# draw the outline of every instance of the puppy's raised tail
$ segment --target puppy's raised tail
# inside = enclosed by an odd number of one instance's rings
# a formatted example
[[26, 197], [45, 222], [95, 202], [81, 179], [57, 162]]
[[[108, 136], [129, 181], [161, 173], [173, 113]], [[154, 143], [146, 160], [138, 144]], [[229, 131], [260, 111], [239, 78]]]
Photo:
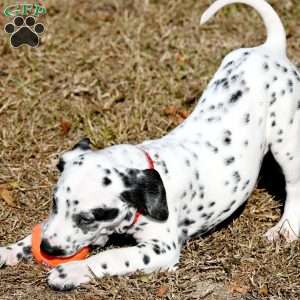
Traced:
[[286, 34], [282, 23], [279, 17], [272, 7], [264, 0], [217, 0], [204, 12], [201, 18], [201, 24], [205, 23], [218, 11], [225, 6], [231, 4], [235, 3], [239, 3], [246, 4], [256, 9], [261, 16], [263, 20], [267, 30], [267, 39], [264, 45], [272, 52], [282, 53], [286, 53]]

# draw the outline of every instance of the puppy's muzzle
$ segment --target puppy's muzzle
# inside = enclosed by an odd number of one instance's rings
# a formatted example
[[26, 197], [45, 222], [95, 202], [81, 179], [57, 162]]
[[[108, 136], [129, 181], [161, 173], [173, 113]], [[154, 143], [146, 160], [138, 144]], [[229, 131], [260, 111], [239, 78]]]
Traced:
[[51, 245], [47, 239], [43, 239], [40, 247], [42, 251], [46, 254], [54, 256], [65, 256], [66, 254], [65, 250], [62, 249], [58, 247], [54, 246], [55, 247], [51, 246]]

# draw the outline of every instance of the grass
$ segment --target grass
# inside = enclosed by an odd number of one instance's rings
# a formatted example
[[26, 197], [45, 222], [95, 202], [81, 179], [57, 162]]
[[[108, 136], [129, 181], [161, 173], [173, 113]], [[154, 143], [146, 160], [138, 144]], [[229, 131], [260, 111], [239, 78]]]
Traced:
[[[0, 199], [0, 244], [4, 245], [28, 234], [34, 224], [46, 218], [50, 206], [51, 190], [58, 176], [55, 166], [59, 154], [69, 148], [82, 136], [89, 136], [96, 147], [102, 148], [112, 144], [125, 143], [137, 143], [146, 139], [159, 137], [175, 127], [183, 119], [166, 112], [172, 107], [181, 112], [191, 112], [203, 90], [228, 51], [244, 46], [252, 46], [262, 43], [265, 37], [265, 29], [260, 19], [254, 11], [244, 6], [231, 6], [225, 9], [206, 26], [200, 27], [198, 18], [211, 1], [205, 0], [141, 0], [62, 1], [50, 0], [46, 3], [48, 14], [42, 20], [46, 28], [40, 47], [34, 50], [24, 47], [13, 49], [9, 47], [9, 37], [0, 29], [0, 184], [8, 184], [17, 205], [13, 208]], [[240, 216], [228, 225], [205, 237], [190, 241], [183, 250], [178, 270], [172, 273], [136, 274], [129, 277], [105, 278], [82, 287], [71, 293], [59, 294], [50, 290], [45, 283], [46, 270], [32, 263], [22, 263], [14, 268], [0, 269], [0, 299], [163, 299], [252, 299], [299, 299], [300, 295], [300, 243], [269, 245], [260, 236], [277, 221], [280, 214], [280, 205], [264, 190], [256, 190]], [[300, 61], [299, 43], [300, 33], [298, 22], [300, 15], [300, 7], [296, 0], [279, 1], [273, 0], [272, 3], [283, 19], [288, 35], [289, 55], [296, 64]], [[0, 16], [0, 28], [7, 22], [7, 18]]]

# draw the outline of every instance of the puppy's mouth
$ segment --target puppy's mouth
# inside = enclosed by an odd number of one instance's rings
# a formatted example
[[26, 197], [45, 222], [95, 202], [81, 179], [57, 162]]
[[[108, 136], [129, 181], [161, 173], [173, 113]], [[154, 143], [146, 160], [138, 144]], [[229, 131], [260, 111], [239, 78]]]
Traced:
[[89, 248], [87, 247], [85, 247], [80, 249], [72, 251], [69, 252], [69, 251], [62, 250], [61, 252], [50, 253], [46, 252], [41, 249], [41, 254], [42, 252], [43, 257], [50, 259], [55, 258], [53, 257], [64, 259], [72, 259], [78, 257], [79, 257], [88, 251], [89, 251]]

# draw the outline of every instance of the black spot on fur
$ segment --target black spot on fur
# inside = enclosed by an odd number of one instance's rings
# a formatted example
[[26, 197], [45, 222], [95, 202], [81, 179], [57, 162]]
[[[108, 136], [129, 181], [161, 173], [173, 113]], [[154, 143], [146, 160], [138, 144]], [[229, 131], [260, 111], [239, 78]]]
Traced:
[[217, 153], [218, 152], [218, 148], [214, 146], [209, 142], [206, 142], [206, 145], [210, 148], [211, 148], [214, 153]]
[[242, 97], [243, 93], [241, 90], [238, 90], [236, 93], [232, 94], [229, 100], [229, 103], [234, 103], [236, 102]]
[[150, 261], [150, 257], [148, 255], [144, 255], [143, 257], [143, 261], [145, 265], [148, 265]]
[[23, 252], [25, 256], [27, 256], [31, 254], [31, 246], [26, 246], [24, 247], [23, 248]]
[[250, 114], [248, 113], [247, 112], [244, 116], [244, 121], [247, 125], [250, 121]]
[[225, 160], [225, 164], [228, 165], [232, 164], [235, 160], [235, 158], [234, 157], [230, 157], [226, 159]]
[[162, 254], [161, 253], [161, 250], [159, 246], [157, 245], [153, 245], [152, 249], [153, 249], [154, 252], [158, 255]]
[[[216, 80], [214, 84], [215, 84], [215, 85], [217, 89], [220, 85], [221, 86], [226, 89], [228, 89], [229, 85], [228, 79], [226, 78], [222, 78], [224, 79], [220, 79]], [[203, 101], [202, 102], [203, 104]]]
[[237, 183], [240, 182], [241, 178], [241, 177], [238, 171], [235, 171], [233, 174], [233, 176], [234, 178]]
[[204, 207], [201, 205], [197, 207], [197, 209], [198, 211], [202, 211]]
[[267, 71], [269, 70], [269, 65], [266, 63], [263, 64], [263, 69]]
[[58, 212], [57, 206], [57, 202], [58, 200], [56, 196], [53, 196], [52, 207], [52, 212], [53, 214], [57, 214]]
[[224, 69], [228, 68], [229, 66], [233, 65], [234, 61], [229, 61], [224, 67]]
[[106, 186], [110, 185], [112, 181], [110, 181], [112, 180], [107, 177], [104, 177], [103, 180], [103, 182], [102, 182], [104, 186]]
[[247, 180], [244, 185], [243, 184], [242, 190], [245, 190], [248, 185], [249, 185], [250, 181], [251, 180]]
[[184, 226], [189, 226], [195, 223], [195, 221], [190, 219], [186, 219], [188, 218], [185, 219], [178, 224], [179, 227]]
[[101, 266], [103, 269], [107, 269], [107, 264], [103, 263], [102, 262]]
[[231, 143], [231, 138], [229, 137], [225, 137], [224, 140], [224, 144], [226, 145], [230, 145]]

